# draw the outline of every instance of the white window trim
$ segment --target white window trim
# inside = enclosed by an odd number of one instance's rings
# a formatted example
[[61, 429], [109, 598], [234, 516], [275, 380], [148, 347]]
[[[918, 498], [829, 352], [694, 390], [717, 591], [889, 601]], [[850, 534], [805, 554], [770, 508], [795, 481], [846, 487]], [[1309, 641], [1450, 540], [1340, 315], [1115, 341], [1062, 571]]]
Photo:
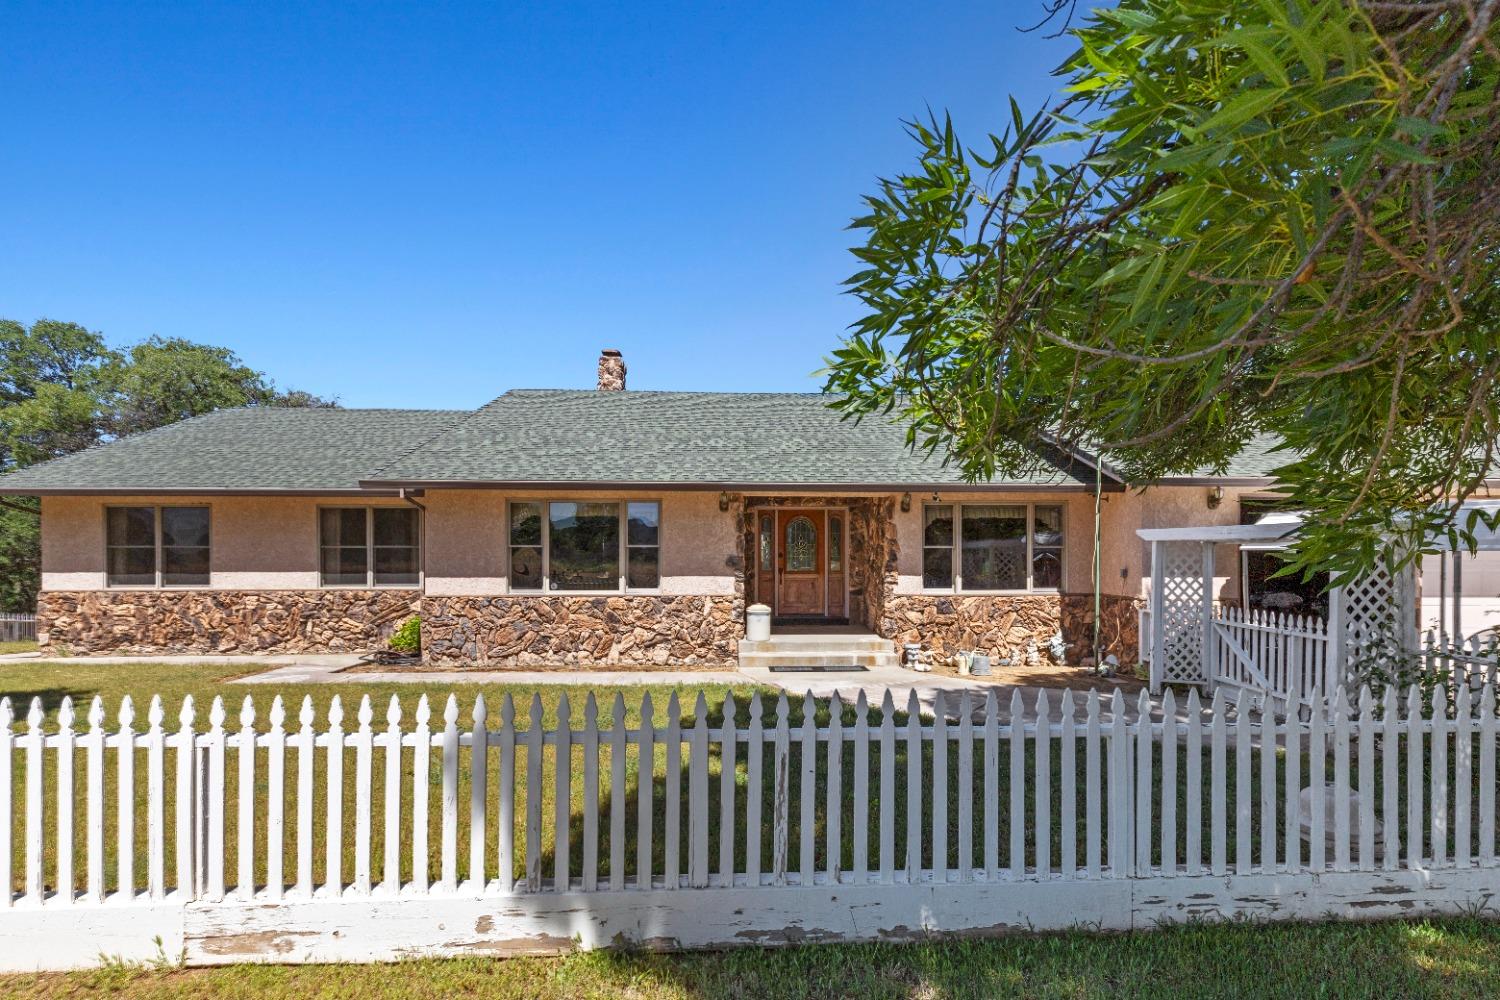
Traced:
[[[994, 501], [981, 503], [925, 503], [920, 527], [923, 556], [922, 576], [923, 582], [922, 593], [933, 594], [971, 596], [985, 596], [1046, 595], [1066, 593], [1067, 579], [1067, 505], [1062, 503], [1045, 503]], [[1006, 506], [1024, 508], [1027, 526], [1025, 563], [1027, 587], [1019, 589], [963, 589], [962, 584], [962, 509], [966, 506]], [[1037, 507], [1057, 508], [1061, 511], [1063, 544], [1056, 546], [1042, 546], [1043, 549], [1057, 549], [1060, 559], [1060, 581], [1057, 587], [1037, 587], [1033, 584], [1034, 534], [1034, 514]], [[925, 583], [925, 550], [943, 548], [925, 543], [926, 510], [934, 507], [947, 507], [953, 511], [953, 539], [950, 547], [952, 564], [952, 585], [947, 587], [928, 587]]]
[[[562, 596], [566, 597], [615, 596], [622, 594], [656, 595], [662, 593], [661, 582], [663, 578], [662, 553], [664, 546], [663, 501], [656, 497], [607, 498], [578, 498], [562, 496], [538, 499], [516, 498], [507, 501], [504, 528], [506, 565], [505, 570], [506, 593], [518, 596]], [[553, 590], [550, 586], [550, 505], [554, 503], [614, 503], [619, 505], [618, 522], [619, 552], [617, 558], [617, 585], [615, 589], [593, 590]], [[628, 538], [628, 508], [631, 503], [651, 503], [657, 506], [657, 542], [654, 546], [630, 544]], [[632, 588], [627, 586], [629, 552], [630, 548], [653, 548], [657, 549], [658, 569], [657, 586], [652, 588]], [[512, 508], [519, 504], [537, 504], [541, 506], [541, 540], [535, 545], [523, 545], [512, 542]], [[512, 559], [515, 548], [537, 548], [541, 550], [541, 570], [540, 587], [532, 589], [516, 589], [512, 581]]]
[[[212, 505], [201, 503], [165, 504], [130, 503], [104, 505], [104, 540], [105, 556], [104, 579], [106, 590], [194, 590], [211, 589], [213, 581], [213, 518]], [[163, 582], [162, 512], [164, 508], [191, 508], [209, 511], [209, 563], [208, 582], [203, 584], [167, 584]], [[114, 546], [110, 544], [108, 520], [110, 509], [150, 508], [153, 512], [154, 552], [154, 584], [110, 584], [109, 553], [112, 548], [140, 548], [144, 546]]]
[[[375, 574], [373, 512], [378, 509], [407, 509], [391, 505], [325, 504], [317, 507], [316, 540], [319, 589], [336, 590], [419, 590], [425, 587], [425, 520], [421, 509], [410, 507], [417, 519], [417, 543], [416, 547], [417, 579], [416, 583], [376, 583], [374, 579]], [[366, 580], [364, 584], [332, 584], [325, 581], [322, 566], [322, 554], [325, 548], [344, 548], [349, 546], [325, 545], [322, 538], [322, 511], [327, 510], [340, 510], [361, 509], [365, 511]]]

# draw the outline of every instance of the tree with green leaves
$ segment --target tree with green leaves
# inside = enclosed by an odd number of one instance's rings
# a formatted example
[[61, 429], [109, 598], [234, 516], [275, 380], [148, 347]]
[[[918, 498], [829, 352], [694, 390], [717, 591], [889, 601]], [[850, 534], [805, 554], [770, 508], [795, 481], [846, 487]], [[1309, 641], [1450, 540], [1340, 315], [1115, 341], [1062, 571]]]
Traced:
[[1299, 564], [1355, 572], [1394, 550], [1411, 555], [1425, 538], [1468, 535], [1453, 502], [1471, 495], [1495, 466], [1500, 402], [1500, 0], [1218, 0], [1125, 0], [1115, 8], [1094, 10], [1068, 29], [1078, 47], [1056, 72], [1062, 97], [1029, 118], [1015, 103], [1005, 130], [966, 146], [949, 121], [934, 118], [908, 126], [920, 152], [915, 169], [880, 183], [859, 219], [861, 269], [847, 282], [864, 311], [829, 363], [828, 386], [850, 416], [892, 411], [908, 422], [913, 445], [950, 456], [975, 480], [1019, 470], [1058, 443], [1100, 453], [1132, 481], [1221, 469], [1257, 434], [1280, 439], [1278, 478], [1294, 504], [1311, 515], [1295, 554]]
[[[29, 325], [0, 318], [0, 472], [69, 454], [108, 440], [223, 408], [242, 406], [333, 406], [338, 404], [299, 390], [280, 391], [265, 375], [246, 366], [233, 351], [177, 338], [152, 337], [120, 352], [109, 347], [100, 334], [77, 324], [41, 319]], [[37, 514], [17, 507], [35, 507], [34, 501], [6, 500], [15, 506], [0, 508], [0, 611], [27, 611], [34, 607], [39, 584], [39, 536]]]

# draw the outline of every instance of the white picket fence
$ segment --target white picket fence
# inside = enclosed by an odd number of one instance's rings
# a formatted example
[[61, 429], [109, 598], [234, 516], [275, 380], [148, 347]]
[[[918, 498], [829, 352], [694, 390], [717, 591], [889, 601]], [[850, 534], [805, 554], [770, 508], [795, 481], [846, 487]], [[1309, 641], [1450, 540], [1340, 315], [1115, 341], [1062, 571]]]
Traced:
[[1441, 680], [1452, 689], [1466, 686], [1473, 690], [1500, 682], [1500, 640], [1492, 634], [1482, 637], [1477, 635], [1457, 640], [1445, 634], [1429, 631], [1424, 634], [1419, 655], [1423, 661], [1425, 670], [1432, 676]]
[[34, 641], [37, 637], [37, 624], [35, 614], [0, 613], [0, 641]]
[[1300, 701], [1310, 701], [1321, 692], [1332, 692], [1343, 683], [1342, 664], [1329, 657], [1329, 637], [1326, 623], [1316, 615], [1300, 616], [1244, 607], [1215, 605], [1209, 623], [1212, 633], [1207, 649], [1210, 661], [1203, 672], [1214, 683], [1269, 693], [1281, 699], [1293, 694]]
[[1492, 637], [1456, 641], [1430, 630], [1423, 637], [1419, 648], [1403, 653], [1386, 634], [1368, 637], [1355, 633], [1345, 637], [1345, 655], [1333, 658], [1328, 624], [1317, 616], [1299, 616], [1258, 609], [1215, 605], [1209, 623], [1211, 630], [1205, 673], [1213, 685], [1227, 685], [1234, 689], [1248, 689], [1280, 699], [1291, 697], [1305, 703], [1351, 683], [1350, 667], [1386, 663], [1387, 671], [1408, 679], [1419, 676], [1446, 684], [1452, 691], [1464, 686], [1473, 691], [1500, 680], [1500, 644]]
[[394, 696], [380, 721], [365, 697], [349, 730], [337, 697], [322, 719], [305, 700], [291, 729], [279, 696], [263, 729], [248, 696], [234, 725], [216, 698], [202, 730], [190, 698], [170, 722], [154, 697], [141, 732], [128, 698], [110, 725], [96, 698], [81, 729], [67, 698], [50, 721], [39, 699], [16, 725], [9, 700], [0, 703], [0, 858], [0, 968], [87, 966], [104, 954], [191, 962], [382, 960], [429, 954], [508, 954], [603, 946], [698, 947], [1088, 926], [1121, 929], [1195, 918], [1373, 916], [1482, 908], [1500, 889], [1496, 854], [1495, 691], [1460, 688], [1454, 698], [1360, 694], [1357, 706], [1260, 708], [1244, 689], [1231, 707], [1220, 690], [1206, 712], [1193, 691], [1180, 715], [1170, 690], [1157, 708], [1143, 692], [1131, 720], [1122, 694], [1013, 696], [1005, 719], [995, 698], [943, 698], [924, 720], [914, 694], [902, 719], [887, 694], [878, 713], [838, 703], [750, 701], [745, 724], [729, 698], [716, 724], [701, 693], [687, 721], [674, 695], [659, 721], [648, 696], [631, 727], [620, 695], [603, 716], [590, 694], [578, 729], [565, 698], [550, 729], [537, 697], [523, 726], [508, 695], [494, 721], [481, 697], [461, 728], [459, 704], [450, 697], [437, 721], [423, 696], [410, 724]]

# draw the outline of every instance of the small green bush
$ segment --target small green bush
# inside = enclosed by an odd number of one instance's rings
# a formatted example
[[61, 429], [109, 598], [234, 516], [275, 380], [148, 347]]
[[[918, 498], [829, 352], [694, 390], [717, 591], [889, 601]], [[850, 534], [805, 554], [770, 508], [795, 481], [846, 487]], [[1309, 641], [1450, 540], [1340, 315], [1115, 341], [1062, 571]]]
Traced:
[[402, 653], [415, 653], [420, 651], [421, 644], [420, 633], [420, 616], [414, 615], [402, 623], [390, 637], [388, 645], [391, 650]]

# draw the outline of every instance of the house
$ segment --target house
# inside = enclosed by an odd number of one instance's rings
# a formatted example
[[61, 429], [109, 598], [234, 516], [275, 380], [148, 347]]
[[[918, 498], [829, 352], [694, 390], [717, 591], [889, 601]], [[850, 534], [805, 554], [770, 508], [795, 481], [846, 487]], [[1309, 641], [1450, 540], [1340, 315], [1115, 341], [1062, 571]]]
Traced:
[[[0, 493], [41, 497], [42, 567], [39, 630], [44, 648], [68, 653], [301, 652], [370, 649], [413, 612], [422, 615], [424, 656], [436, 664], [716, 666], [735, 662], [748, 604], [766, 603], [781, 627], [842, 622], [896, 642], [921, 642], [942, 655], [966, 647], [1019, 655], [1061, 633], [1071, 658], [1091, 653], [1095, 607], [1093, 559], [1098, 552], [1103, 649], [1133, 663], [1147, 554], [1139, 527], [1238, 522], [1242, 507], [1270, 487], [1265, 450], [1247, 452], [1232, 473], [1129, 485], [1082, 454], [1043, 454], [1025, 477], [977, 484], [907, 447], [903, 428], [879, 418], [845, 422], [816, 394], [629, 391], [619, 351], [599, 357], [597, 390], [512, 390], [476, 410], [236, 409], [204, 415], [6, 475]], [[1222, 578], [1226, 593], [1237, 592], [1237, 568]]]

